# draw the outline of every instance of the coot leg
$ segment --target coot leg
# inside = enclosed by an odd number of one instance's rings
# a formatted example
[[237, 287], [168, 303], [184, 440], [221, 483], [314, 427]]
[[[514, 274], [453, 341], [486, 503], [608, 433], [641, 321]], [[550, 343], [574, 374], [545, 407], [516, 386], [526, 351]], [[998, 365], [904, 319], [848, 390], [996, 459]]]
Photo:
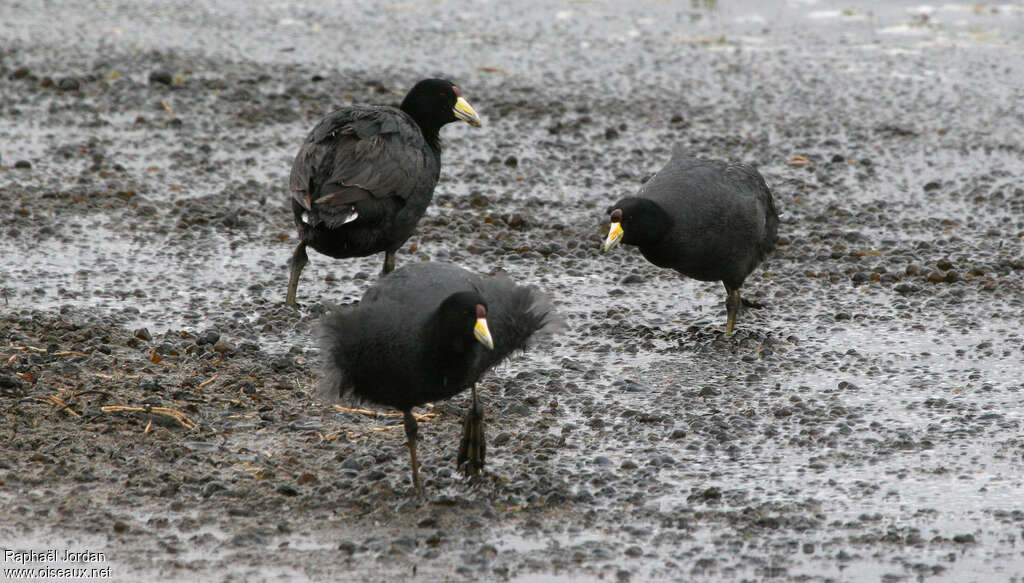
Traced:
[[738, 289], [733, 289], [726, 285], [727, 295], [726, 301], [727, 315], [727, 319], [726, 334], [732, 334], [736, 317], [742, 305], [741, 297]]
[[418, 434], [418, 424], [411, 410], [405, 410], [403, 414], [404, 427], [407, 438], [407, 446], [409, 450], [411, 463], [413, 484], [416, 490], [422, 493], [423, 489], [419, 477], [418, 468], [418, 461], [416, 451], [416, 442]]
[[290, 261], [291, 269], [289, 285], [287, 295], [286, 304], [291, 306], [295, 304], [298, 281], [302, 270], [308, 262], [308, 257], [306, 251], [306, 242], [300, 241], [296, 248]]
[[480, 473], [484, 466], [486, 449], [484, 431], [484, 419], [483, 410], [478, 398], [475, 383], [472, 387], [472, 402], [464, 422], [464, 428], [457, 462], [457, 466], [465, 472], [467, 476], [474, 476]]
[[395, 266], [395, 261], [396, 257], [394, 251], [385, 251], [385, 257], [384, 264], [382, 274], [385, 275], [389, 273], [394, 270]]

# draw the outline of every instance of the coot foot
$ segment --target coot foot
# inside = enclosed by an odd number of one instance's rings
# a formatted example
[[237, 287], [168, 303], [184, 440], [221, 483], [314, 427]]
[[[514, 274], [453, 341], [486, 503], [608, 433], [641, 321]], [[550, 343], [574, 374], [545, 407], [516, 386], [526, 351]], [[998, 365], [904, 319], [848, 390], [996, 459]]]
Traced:
[[762, 309], [766, 307], [766, 304], [749, 299], [745, 297], [742, 297], [742, 303], [744, 308]]
[[476, 476], [483, 470], [486, 450], [484, 430], [484, 419], [483, 410], [478, 399], [475, 384], [472, 388], [472, 404], [465, 417], [463, 433], [460, 445], [460, 449], [456, 465], [468, 476]]

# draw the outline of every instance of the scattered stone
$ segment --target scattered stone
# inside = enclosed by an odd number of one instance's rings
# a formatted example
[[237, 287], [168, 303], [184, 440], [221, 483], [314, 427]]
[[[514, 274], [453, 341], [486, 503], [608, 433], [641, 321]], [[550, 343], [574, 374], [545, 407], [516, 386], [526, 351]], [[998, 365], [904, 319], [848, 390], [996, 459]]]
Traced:
[[959, 534], [952, 537], [953, 542], [963, 544], [973, 544], [976, 542], [975, 538], [973, 534]]
[[19, 376], [12, 374], [8, 374], [0, 373], [0, 392], [13, 395], [21, 393], [24, 382]]
[[227, 488], [220, 483], [215, 481], [212, 481], [205, 484], [202, 489], [201, 493], [204, 498], [208, 498], [214, 494], [218, 492], [225, 491]]
[[262, 547], [268, 544], [267, 538], [262, 533], [252, 531], [237, 534], [232, 537], [228, 543], [230, 546], [237, 547], [257, 546]]
[[220, 338], [214, 343], [213, 347], [214, 351], [223, 354], [231, 354], [236, 351], [236, 347], [230, 342], [224, 338]]
[[907, 283], [898, 283], [893, 289], [902, 295], [908, 295], [920, 291], [919, 287], [915, 285]]
[[719, 488], [715, 487], [710, 487], [691, 495], [686, 499], [689, 501], [697, 501], [712, 502], [721, 500], [722, 494]]
[[80, 88], [80, 83], [78, 79], [71, 77], [67, 77], [61, 79], [58, 83], [58, 89], [62, 91], [78, 91]]
[[290, 497], [298, 496], [299, 494], [297, 489], [289, 485], [285, 484], [278, 487], [276, 491], [280, 494]]
[[154, 70], [149, 75], [148, 80], [150, 85], [159, 84], [170, 86], [173, 82], [173, 77], [170, 72], [163, 70]]
[[366, 465], [363, 458], [349, 457], [340, 465], [341, 469], [363, 470]]
[[210, 345], [214, 345], [220, 340], [220, 335], [217, 331], [213, 330], [208, 330], [198, 336], [196, 340], [196, 344], [201, 346], [209, 344]]

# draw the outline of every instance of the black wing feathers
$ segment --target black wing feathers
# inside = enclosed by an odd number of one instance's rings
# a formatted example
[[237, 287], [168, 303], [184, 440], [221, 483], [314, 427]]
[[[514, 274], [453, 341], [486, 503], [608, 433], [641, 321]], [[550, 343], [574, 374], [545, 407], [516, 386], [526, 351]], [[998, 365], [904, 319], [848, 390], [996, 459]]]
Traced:
[[397, 197], [404, 201], [423, 183], [427, 165], [424, 141], [418, 127], [405, 113], [390, 107], [360, 106], [339, 110], [326, 117], [314, 128], [300, 150], [293, 165], [290, 181], [293, 196], [301, 205], [309, 197], [321, 213], [329, 215], [331, 206], [350, 205], [363, 200]]
[[[748, 193], [756, 199], [764, 211], [764, 235], [758, 241], [757, 263], [764, 260], [774, 249], [777, 244], [779, 219], [773, 196], [763, 177], [753, 165], [697, 158], [687, 154], [684, 146], [680, 144], [675, 147], [669, 164], [679, 173], [687, 173], [688, 184], [702, 190], [716, 190], [720, 192], [741, 193]], [[674, 185], [670, 173], [665, 173], [665, 182], [670, 186]]]
[[733, 184], [741, 185], [743, 189], [753, 193], [764, 209], [765, 229], [764, 235], [759, 241], [758, 249], [759, 253], [758, 262], [763, 261], [775, 248], [778, 238], [778, 227], [779, 219], [773, 196], [762, 175], [753, 166], [746, 164], [730, 164], [726, 169], [726, 175]]

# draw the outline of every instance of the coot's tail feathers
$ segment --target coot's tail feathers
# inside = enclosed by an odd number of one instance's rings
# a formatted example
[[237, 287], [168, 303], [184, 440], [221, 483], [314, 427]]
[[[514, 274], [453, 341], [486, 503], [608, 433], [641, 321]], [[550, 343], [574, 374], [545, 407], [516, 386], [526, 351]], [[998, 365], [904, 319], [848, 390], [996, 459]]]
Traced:
[[302, 213], [302, 221], [311, 227], [317, 228], [336, 229], [344, 225], [354, 221], [360, 217], [355, 207], [351, 205], [333, 205], [329, 207], [317, 206], [312, 210]]
[[303, 220], [311, 226], [337, 230], [347, 224], [357, 221], [359, 226], [365, 227], [378, 224], [386, 217], [397, 213], [405, 202], [397, 197], [374, 198], [369, 196], [358, 198], [348, 195], [354, 193], [366, 193], [360, 189], [347, 190], [325, 195], [313, 200], [313, 208], [303, 214]]
[[766, 234], [763, 240], [760, 248], [762, 260], [775, 249], [778, 239], [778, 235], [779, 217], [772, 194], [766, 185], [764, 185], [763, 198], [765, 205]]
[[514, 314], [513, 332], [510, 336], [517, 342], [515, 350], [525, 350], [538, 341], [548, 338], [563, 330], [566, 326], [565, 319], [555, 311], [554, 306], [549, 296], [531, 287], [521, 287], [517, 290], [520, 296], [520, 304], [522, 310]]
[[764, 235], [760, 241], [758, 262], [763, 261], [767, 255], [774, 251], [778, 238], [779, 217], [772, 192], [767, 185], [763, 177], [753, 165], [740, 165], [749, 177], [757, 197], [764, 209], [765, 217], [765, 228]]
[[358, 337], [358, 313], [352, 306], [335, 309], [321, 320], [316, 331], [322, 354], [324, 374], [316, 389], [317, 395], [326, 401], [331, 402], [352, 398], [352, 386], [346, 377], [345, 371], [352, 369], [350, 360], [353, 356], [346, 345], [346, 340]]
[[495, 343], [494, 350], [490, 352], [498, 362], [518, 351], [525, 351], [537, 341], [557, 333], [565, 327], [565, 321], [555, 310], [549, 297], [533, 287], [518, 286], [501, 273], [488, 278], [481, 291], [491, 306], [488, 317]]
[[309, 223], [314, 226], [320, 226], [330, 229], [336, 229], [359, 218], [362, 213], [357, 212], [356, 202], [372, 198], [372, 194], [361, 188], [355, 187], [346, 187], [342, 185], [328, 184], [320, 188], [313, 200], [313, 207], [308, 214], [313, 220]]

